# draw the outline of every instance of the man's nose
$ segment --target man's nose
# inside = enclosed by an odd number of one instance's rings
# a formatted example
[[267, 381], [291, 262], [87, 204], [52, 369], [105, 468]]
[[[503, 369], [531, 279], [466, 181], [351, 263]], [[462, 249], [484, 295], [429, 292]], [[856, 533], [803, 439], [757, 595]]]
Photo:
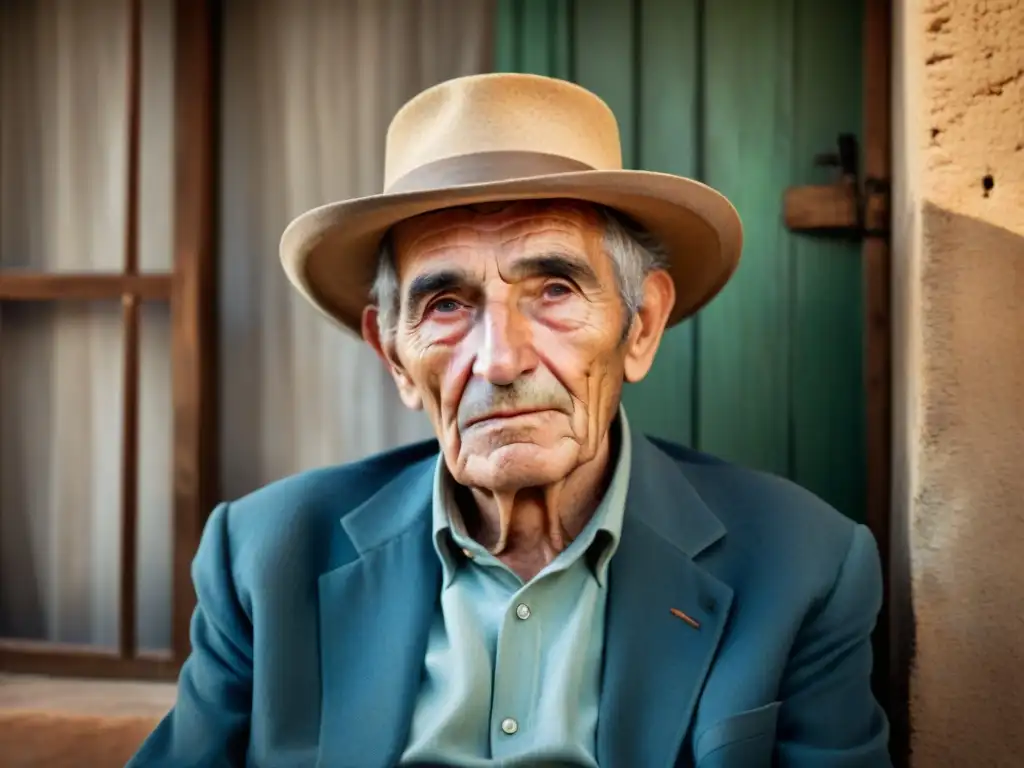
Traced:
[[528, 323], [515, 308], [498, 305], [488, 307], [483, 316], [482, 339], [473, 368], [473, 373], [495, 385], [509, 385], [536, 366], [537, 358], [532, 346], [532, 335]]

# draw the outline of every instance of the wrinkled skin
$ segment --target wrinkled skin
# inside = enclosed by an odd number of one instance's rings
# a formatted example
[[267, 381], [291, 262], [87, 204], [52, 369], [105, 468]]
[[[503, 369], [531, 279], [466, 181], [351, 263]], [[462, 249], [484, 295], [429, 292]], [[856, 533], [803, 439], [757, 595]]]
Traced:
[[645, 281], [643, 307], [624, 333], [626, 314], [611, 258], [604, 252], [604, 223], [588, 205], [563, 201], [531, 201], [442, 210], [400, 223], [392, 232], [400, 286], [400, 313], [395, 332], [383, 340], [377, 329], [377, 308], [370, 306], [363, 314], [363, 335], [388, 364], [406, 406], [426, 409], [441, 445], [447, 467], [457, 484], [467, 489], [474, 503], [459, 502], [468, 531], [525, 579], [537, 573], [583, 529], [605, 490], [609, 466], [609, 430], [617, 412], [623, 382], [643, 379], [651, 366], [674, 299], [674, 286], [665, 271], [652, 272]]

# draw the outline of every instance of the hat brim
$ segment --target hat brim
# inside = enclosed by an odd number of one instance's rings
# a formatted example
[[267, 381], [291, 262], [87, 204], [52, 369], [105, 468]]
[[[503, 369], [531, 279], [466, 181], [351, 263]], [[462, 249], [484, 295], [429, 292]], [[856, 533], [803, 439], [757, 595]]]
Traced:
[[279, 254], [286, 274], [297, 289], [323, 314], [360, 336], [361, 319], [377, 269], [377, 258], [382, 238], [393, 225], [415, 216], [448, 208], [487, 202], [538, 199], [570, 199], [603, 205], [626, 214], [664, 245], [677, 297], [667, 325], [675, 325], [698, 311], [720, 292], [737, 267], [742, 249], [742, 225], [737, 211], [724, 195], [695, 180], [659, 172], [626, 170], [588, 170], [394, 194], [380, 194], [324, 205], [296, 217], [282, 235]]

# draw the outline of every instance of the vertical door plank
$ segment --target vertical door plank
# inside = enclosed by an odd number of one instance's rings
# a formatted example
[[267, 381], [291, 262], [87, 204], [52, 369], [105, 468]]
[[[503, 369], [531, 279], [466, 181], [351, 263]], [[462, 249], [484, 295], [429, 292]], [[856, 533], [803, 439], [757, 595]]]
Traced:
[[595, 93], [605, 101], [615, 114], [619, 125], [624, 167], [635, 168], [637, 157], [636, 144], [638, 53], [634, 3], [629, 0], [582, 0], [575, 5], [574, 22], [575, 58], [575, 81]]
[[520, 33], [518, 37], [518, 67], [521, 71], [535, 74], [552, 75], [554, 67], [552, 52], [554, 35], [551, 11], [553, 7], [547, 0], [520, 0]]
[[519, 67], [521, 71], [566, 79], [571, 79], [571, 3], [567, 0], [519, 0], [522, 4], [521, 25], [519, 38], [520, 48]]
[[522, 0], [498, 0], [494, 18], [494, 71], [499, 72], [515, 72], [522, 71], [519, 59], [519, 40], [523, 32], [521, 23], [522, 9]]
[[544, 75], [572, 80], [572, 24], [573, 0], [500, 0], [495, 17], [495, 71], [520, 72]]
[[730, 197], [744, 221], [745, 241], [741, 263], [729, 286], [700, 314], [697, 337], [700, 358], [698, 418], [699, 447], [734, 461], [786, 475], [789, 469], [790, 374], [789, 324], [791, 309], [791, 240], [783, 226], [780, 208], [783, 190], [790, 182], [793, 151], [793, 36], [795, 0], [717, 0], [705, 3], [704, 180]]
[[[639, 0], [639, 58], [637, 144], [638, 168], [695, 177], [699, 176], [698, 147], [700, 61], [698, 0]], [[696, 322], [688, 321], [667, 331], [650, 372], [643, 381], [626, 387], [623, 397], [633, 427], [643, 433], [685, 444], [693, 442], [692, 423], [695, 361], [693, 339]]]
[[[792, 376], [793, 478], [854, 519], [864, 520], [865, 454], [863, 363], [863, 323], [860, 243], [797, 234], [794, 238], [794, 307], [792, 335]], [[816, 0], [798, 0], [794, 144], [794, 184], [828, 183], [835, 171], [813, 167], [814, 155], [832, 150], [839, 132], [861, 133], [863, 0], [826, 4]]]
[[552, 53], [552, 69], [548, 74], [562, 79], [574, 81], [576, 77], [575, 62], [576, 43], [574, 22], [576, 10], [576, 0], [543, 0], [548, 7], [551, 19], [550, 26], [552, 33], [551, 49]]

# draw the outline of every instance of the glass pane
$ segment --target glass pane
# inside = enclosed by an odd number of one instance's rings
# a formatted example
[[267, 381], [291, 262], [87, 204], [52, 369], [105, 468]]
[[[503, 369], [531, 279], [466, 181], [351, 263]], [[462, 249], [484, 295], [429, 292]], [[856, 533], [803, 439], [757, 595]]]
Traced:
[[174, 36], [173, 3], [169, 0], [146, 0], [142, 5], [142, 65], [140, 169], [139, 190], [139, 268], [145, 272], [172, 270], [173, 229], [174, 151], [174, 73], [173, 42]]
[[119, 609], [119, 562], [122, 405], [122, 317], [119, 303], [0, 303], [0, 636], [85, 644], [113, 649], [117, 644]]
[[42, 3], [1, 4], [15, 8], [3, 11], [0, 70], [3, 74], [2, 132], [4, 137], [0, 167], [0, 255], [3, 267], [44, 271], [120, 271], [122, 264], [125, 204], [126, 150], [125, 92], [126, 80], [126, 3], [90, 2], [60, 4], [55, 20], [53, 5]]
[[173, 442], [172, 419], [170, 312], [168, 304], [143, 304], [140, 343], [139, 488], [137, 563], [137, 634], [139, 649], [146, 651], [170, 650], [171, 642], [173, 526], [172, 522], [173, 496], [171, 450]]
[[[65, 3], [0, 3], [0, 269], [58, 272], [123, 270], [127, 179], [127, 3], [104, 0], [78, 0]], [[167, 271], [171, 265], [173, 165], [173, 88], [171, 3], [167, 0], [146, 1], [143, 8], [139, 206], [139, 262], [141, 270]]]

